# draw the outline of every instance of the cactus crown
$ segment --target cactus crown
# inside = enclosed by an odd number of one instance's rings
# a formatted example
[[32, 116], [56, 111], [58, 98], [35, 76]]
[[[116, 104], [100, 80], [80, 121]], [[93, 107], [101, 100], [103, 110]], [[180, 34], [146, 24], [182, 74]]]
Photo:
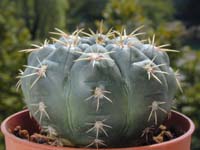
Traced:
[[143, 135], [145, 130], [153, 125], [159, 125], [168, 115], [171, 108], [177, 85], [180, 85], [170, 65], [169, 59], [166, 51], [178, 52], [174, 50], [167, 49], [168, 44], [156, 46], [155, 41], [155, 35], [145, 45], [144, 40], [139, 40], [136, 36], [142, 34], [137, 32], [141, 27], [128, 34], [125, 29], [121, 32], [110, 30], [106, 33], [104, 33], [101, 26], [97, 33], [89, 29], [90, 33], [86, 33], [81, 29], [75, 31], [71, 34], [67, 34], [57, 28], [52, 34], [61, 35], [60, 39], [52, 38], [54, 44], [50, 44], [46, 39], [43, 45], [32, 45], [34, 48], [23, 50], [20, 52], [31, 52], [28, 58], [28, 65], [24, 65], [25, 71], [20, 70], [19, 81], [16, 87], [22, 86], [22, 90], [25, 97], [25, 101], [31, 114], [39, 123], [43, 129], [48, 130], [50, 136], [58, 136], [67, 139], [74, 145], [78, 147], [114, 147], [129, 146], [138, 136]]

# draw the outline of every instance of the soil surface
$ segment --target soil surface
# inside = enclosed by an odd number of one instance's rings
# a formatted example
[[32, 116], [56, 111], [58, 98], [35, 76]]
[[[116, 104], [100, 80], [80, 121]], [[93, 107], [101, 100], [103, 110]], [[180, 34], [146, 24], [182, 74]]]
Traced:
[[[160, 125], [159, 127], [155, 127], [153, 126], [145, 129], [141, 135], [137, 140], [132, 143], [132, 146], [142, 146], [149, 145], [153, 144], [160, 143], [171, 140], [180, 136], [185, 133], [179, 129], [173, 128], [174, 127], [168, 128], [164, 125]], [[50, 136], [44, 131], [39, 132], [41, 133], [36, 133], [30, 134], [27, 129], [22, 129], [21, 126], [16, 126], [14, 130], [11, 131], [14, 135], [22, 139], [24, 139], [35, 143], [48, 145], [59, 146], [63, 146], [61, 147], [68, 146], [73, 146], [68, 140], [64, 139], [54, 136]]]
[[184, 134], [184, 131], [181, 130], [174, 127], [168, 128], [164, 125], [160, 125], [159, 127], [155, 127], [153, 126], [145, 129], [141, 135], [142, 136], [138, 138], [133, 144], [133, 145], [138, 146], [142, 146], [156, 144], [164, 142], [169, 141], [178, 137]]

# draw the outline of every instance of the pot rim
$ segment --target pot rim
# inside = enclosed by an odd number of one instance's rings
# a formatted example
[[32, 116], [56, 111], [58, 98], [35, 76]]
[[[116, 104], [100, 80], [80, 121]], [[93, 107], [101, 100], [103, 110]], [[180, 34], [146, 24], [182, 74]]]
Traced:
[[[161, 145], [164, 146], [170, 144], [171, 144], [182, 141], [183, 140], [190, 136], [191, 136], [195, 129], [195, 126], [193, 122], [190, 118], [183, 114], [179, 112], [172, 110], [172, 113], [176, 114], [181, 117], [185, 119], [189, 124], [189, 130], [187, 131], [182, 135], [172, 140], [156, 144], [149, 145], [143, 146], [131, 147], [134, 148], [140, 149], [148, 148], [146, 149], [153, 148], [157, 148], [161, 146]], [[24, 140], [17, 137], [11, 133], [10, 133], [6, 127], [7, 122], [11, 119], [16, 116], [24, 113], [28, 111], [27, 109], [26, 109], [13, 114], [8, 117], [2, 122], [1, 126], [1, 130], [4, 135], [5, 136], [13, 140], [14, 140], [19, 143], [23, 144], [23, 143], [27, 145], [31, 145], [35, 147], [46, 148], [51, 148], [59, 149], [59, 147], [46, 145], [42, 144], [38, 144], [33, 142], [27, 141], [29, 140]], [[74, 150], [88, 149], [89, 148], [85, 148], [67, 147], [61, 147], [62, 149], [63, 150], [67, 149], [66, 150], [70, 148]], [[104, 149], [104, 150], [108, 149], [115, 150], [119, 150], [119, 148], [99, 148], [100, 149]], [[120, 148], [120, 149], [127, 150], [125, 149], [130, 149], [130, 147], [125, 147], [124, 148]], [[91, 150], [91, 148], [89, 149]]]

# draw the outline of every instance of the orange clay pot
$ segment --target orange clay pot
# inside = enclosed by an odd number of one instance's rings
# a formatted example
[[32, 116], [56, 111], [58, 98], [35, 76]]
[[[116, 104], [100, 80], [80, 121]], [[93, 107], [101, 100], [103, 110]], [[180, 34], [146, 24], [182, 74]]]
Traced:
[[[20, 125], [23, 129], [27, 129], [30, 133], [37, 132], [39, 129], [39, 127], [35, 121], [29, 117], [29, 113], [27, 109], [23, 111], [19, 112], [9, 117], [2, 123], [1, 128], [2, 131], [5, 136], [6, 150], [87, 150], [85, 149], [92, 150], [97, 150], [94, 148], [95, 149], [89, 148], [83, 148], [61, 147], [49, 146], [42, 144], [38, 144], [21, 139], [17, 137], [11, 133], [9, 132], [12, 130], [17, 126]], [[173, 125], [182, 130], [185, 131], [185, 134], [177, 138], [160, 144], [156, 144], [147, 146], [134, 147], [120, 148], [101, 148], [104, 150], [190, 150], [191, 140], [191, 136], [194, 131], [194, 125], [192, 121], [187, 117], [184, 115], [174, 111], [172, 111], [172, 113], [171, 118], [164, 124], [169, 127]]]

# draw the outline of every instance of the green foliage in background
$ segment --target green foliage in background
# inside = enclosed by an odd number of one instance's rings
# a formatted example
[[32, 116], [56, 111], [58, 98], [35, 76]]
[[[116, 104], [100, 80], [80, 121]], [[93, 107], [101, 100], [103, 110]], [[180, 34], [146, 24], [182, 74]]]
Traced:
[[[23, 105], [21, 100], [22, 98], [19, 92], [16, 91], [15, 85], [17, 81], [15, 77], [18, 72], [18, 68], [24, 63], [24, 55], [21, 54], [17, 52], [17, 50], [23, 48], [26, 44], [26, 47], [30, 39], [30, 34], [28, 29], [26, 28], [24, 23], [22, 19], [18, 18], [16, 10], [16, 6], [15, 3], [8, 1], [1, 1], [0, 8], [0, 63], [0, 121], [1, 121], [7, 116], [23, 108], [22, 104]], [[2, 135], [0, 135], [0, 143], [1, 141], [0, 149], [4, 150], [3, 143], [2, 145], [3, 141]]]
[[95, 20], [101, 20], [103, 19], [102, 12], [108, 1], [109, 0], [69, 0], [69, 4], [70, 8], [67, 14], [67, 27], [68, 31], [74, 31], [77, 27], [80, 28], [86, 28], [91, 27], [89, 28], [93, 29], [96, 27], [94, 23]]
[[[104, 28], [109, 29], [107, 28], [113, 27], [120, 30], [122, 26], [126, 27], [128, 32], [132, 29], [140, 26], [145, 25], [144, 29], [140, 30], [147, 32], [147, 36], [139, 36], [143, 38], [155, 33], [156, 37], [156, 45], [171, 43], [170, 48], [176, 48], [182, 52], [178, 54], [169, 54], [174, 68], [180, 70], [184, 94], [178, 93], [177, 96], [177, 110], [184, 113], [194, 120], [196, 127], [195, 135], [193, 139], [192, 150], [200, 149], [199, 140], [200, 142], [200, 93], [200, 58], [199, 45], [193, 45], [185, 46], [187, 39], [193, 39], [192, 35], [188, 34], [190, 25], [194, 24], [197, 30], [200, 19], [194, 19], [199, 18], [197, 13], [195, 13], [199, 5], [198, 0], [165, 0], [154, 0], [153, 2], [149, 0], [80, 0], [1, 0], [0, 3], [0, 122], [9, 115], [23, 108], [24, 104], [22, 102], [23, 97], [20, 92], [16, 92], [15, 85], [17, 81], [16, 76], [22, 64], [26, 64], [25, 59], [26, 58], [25, 54], [19, 53], [18, 50], [22, 49], [29, 48], [30, 43], [35, 43], [39, 40], [49, 36], [49, 31], [53, 31], [55, 27], [65, 30], [72, 31], [78, 27], [89, 27], [93, 29], [99, 25], [99, 21], [103, 19], [104, 21]], [[1, 135], [0, 142], [0, 149], [4, 149], [3, 139]], [[189, 18], [187, 14], [191, 11], [194, 13], [191, 13]], [[183, 20], [174, 19], [176, 17]], [[196, 36], [199, 33], [194, 32]], [[175, 2], [175, 8], [173, 2]], [[191, 14], [194, 16], [191, 18]]]
[[184, 92], [181, 94], [177, 96], [177, 109], [185, 114], [191, 118], [194, 122], [196, 126], [196, 129], [193, 137], [193, 141], [192, 145], [193, 149], [199, 149], [200, 147], [200, 142], [199, 144], [200, 138], [199, 136], [200, 134], [200, 91], [200, 51], [195, 51], [190, 49], [192, 48], [189, 47], [183, 47], [182, 57], [177, 60], [176, 64], [180, 71], [182, 75], [182, 76], [179, 78], [183, 80], [182, 84]]
[[164, 22], [168, 21], [173, 19], [174, 9], [173, 4], [171, 0], [163, 1], [159, 0], [155, 0], [152, 4], [152, 1], [146, 0], [140, 1], [136, 0], [132, 1], [128, 0], [121, 0], [117, 1], [113, 0], [110, 0], [106, 6], [105, 10], [103, 13], [105, 18], [111, 26], [119, 26], [119, 28], [122, 24], [127, 26], [128, 27], [134, 26], [137, 27], [144, 24], [147, 26], [153, 27], [155, 28]]
[[141, 5], [137, 2], [139, 1], [121, 0], [117, 1], [113, 0], [110, 0], [106, 6], [104, 12], [103, 10], [103, 15], [106, 21], [106, 24], [110, 27], [114, 27], [119, 30], [120, 30], [122, 25], [126, 27], [129, 32], [130, 30], [128, 29], [133, 29], [140, 26], [146, 24], [144, 25], [148, 26], [148, 18], [145, 17], [144, 12]]
[[179, 21], [173, 19], [174, 10], [173, 5], [171, 0], [166, 1], [156, 0], [153, 4], [152, 1], [146, 0], [141, 1], [135, 0], [134, 1], [128, 0], [121, 0], [117, 1], [113, 0], [110, 0], [107, 4], [103, 12], [103, 15], [105, 19], [105, 24], [106, 24], [108, 28], [113, 27], [114, 27], [119, 30], [121, 29], [122, 25], [126, 28], [128, 32], [131, 32], [130, 29], [133, 29], [143, 25], [145, 26], [143, 31], [147, 31], [147, 36], [155, 34], [157, 38], [156, 39], [157, 44], [165, 43], [167, 42], [171, 44], [173, 48], [180, 48], [180, 38], [184, 32], [184, 25]]
[[64, 0], [19, 0], [15, 2], [19, 11], [19, 15], [24, 21], [26, 26], [29, 30], [31, 34], [31, 39], [35, 40], [35, 39], [47, 37], [49, 32], [54, 30], [55, 27], [60, 28], [62, 29], [66, 27], [66, 21], [67, 23], [66, 17], [67, 9], [69, 8], [68, 3], [68, 1]]

